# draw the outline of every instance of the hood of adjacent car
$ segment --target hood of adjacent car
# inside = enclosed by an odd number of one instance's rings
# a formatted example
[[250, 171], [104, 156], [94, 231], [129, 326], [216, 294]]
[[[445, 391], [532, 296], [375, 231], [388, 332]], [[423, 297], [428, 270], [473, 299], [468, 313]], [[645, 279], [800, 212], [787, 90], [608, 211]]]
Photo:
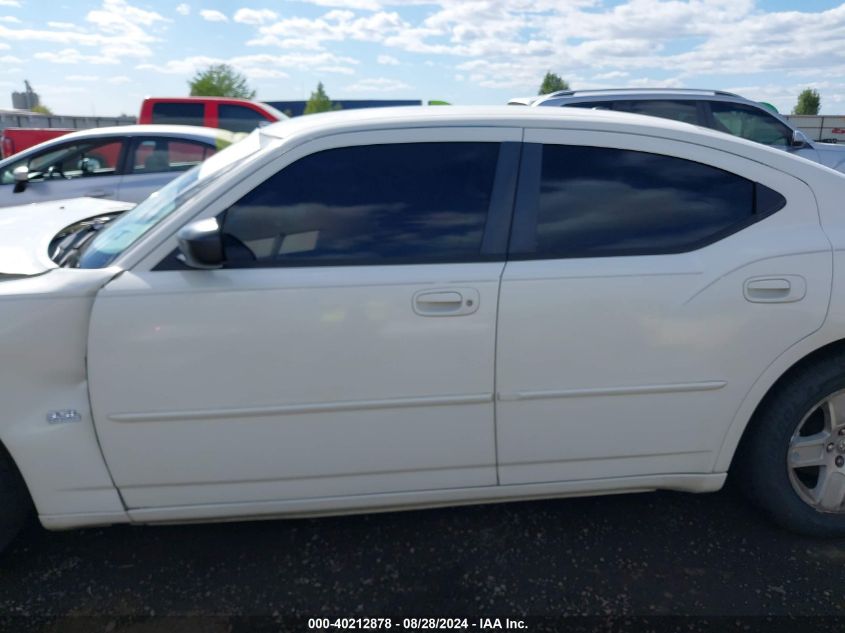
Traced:
[[840, 144], [816, 142], [814, 146], [819, 155], [819, 163], [837, 170], [841, 172], [845, 172], [845, 144]]
[[49, 257], [48, 249], [51, 241], [64, 229], [77, 222], [106, 215], [122, 213], [135, 207], [134, 203], [93, 198], [76, 198], [0, 208], [0, 276], [15, 277], [39, 274], [58, 266]]

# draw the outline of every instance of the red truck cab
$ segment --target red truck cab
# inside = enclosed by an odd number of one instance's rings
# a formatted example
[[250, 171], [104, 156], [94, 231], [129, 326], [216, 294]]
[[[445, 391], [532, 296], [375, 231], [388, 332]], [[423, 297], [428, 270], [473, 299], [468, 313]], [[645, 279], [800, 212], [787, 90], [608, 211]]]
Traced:
[[171, 98], [149, 97], [142, 102], [138, 124], [166, 124], [193, 125], [225, 129], [234, 132], [250, 132], [260, 125], [285, 119], [289, 117], [269, 105], [245, 99], [218, 97], [177, 97]]
[[22, 128], [10, 127], [3, 130], [0, 136], [0, 158], [5, 158], [43, 142], [77, 130], [70, 128]]

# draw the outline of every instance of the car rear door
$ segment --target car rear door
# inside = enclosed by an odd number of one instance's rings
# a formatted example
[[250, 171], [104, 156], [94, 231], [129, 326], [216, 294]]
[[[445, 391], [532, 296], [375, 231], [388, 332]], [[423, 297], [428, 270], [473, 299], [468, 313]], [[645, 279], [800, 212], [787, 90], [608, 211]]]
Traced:
[[[221, 270], [187, 270], [174, 255], [175, 239], [155, 249], [138, 269], [125, 272], [100, 291], [92, 312], [88, 363], [95, 424], [110, 471], [126, 503], [132, 510], [204, 504], [257, 503], [495, 485], [494, 360], [497, 302], [515, 184], [521, 129], [450, 128], [349, 134], [301, 146], [219, 197], [202, 215], [216, 218], [223, 228], [229, 263]], [[256, 511], [248, 504], [233, 512]]]
[[497, 346], [497, 443], [501, 484], [708, 473], [739, 403], [766, 367], [786, 349], [818, 328], [825, 318], [831, 287], [831, 247], [820, 229], [814, 195], [802, 181], [747, 159], [690, 144], [622, 134], [527, 130], [509, 260], [502, 279]]

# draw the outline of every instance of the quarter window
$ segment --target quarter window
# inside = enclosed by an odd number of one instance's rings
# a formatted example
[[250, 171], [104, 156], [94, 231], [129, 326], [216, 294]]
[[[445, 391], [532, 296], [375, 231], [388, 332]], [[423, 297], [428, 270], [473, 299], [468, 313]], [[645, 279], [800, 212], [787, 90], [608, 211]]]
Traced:
[[482, 258], [481, 247], [499, 149], [498, 143], [414, 143], [361, 146], [332, 149], [313, 154], [286, 167], [229, 208], [220, 218], [228, 267], [391, 264], [476, 261]]
[[779, 193], [729, 172], [684, 159], [642, 152], [607, 148], [548, 145], [543, 147], [541, 177], [534, 248], [522, 254], [534, 258], [585, 257], [671, 253], [692, 250], [717, 240], [784, 206], [786, 201]]

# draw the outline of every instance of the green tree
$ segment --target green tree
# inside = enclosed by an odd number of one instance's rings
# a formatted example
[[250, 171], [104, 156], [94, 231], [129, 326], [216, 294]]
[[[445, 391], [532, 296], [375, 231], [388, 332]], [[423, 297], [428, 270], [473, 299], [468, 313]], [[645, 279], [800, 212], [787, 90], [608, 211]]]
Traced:
[[35, 106], [31, 110], [31, 112], [50, 116], [54, 114], [51, 109], [45, 105], [40, 104]]
[[309, 114], [342, 109], [340, 105], [333, 104], [331, 100], [325, 91], [322, 82], [318, 82], [317, 88], [312, 93], [306, 104], [303, 114]]
[[797, 103], [793, 110], [793, 114], [804, 115], [816, 115], [819, 113], [820, 105], [820, 96], [817, 90], [806, 88], [799, 95]]
[[245, 76], [239, 73], [227, 64], [214, 64], [203, 70], [197, 72], [189, 82], [190, 96], [208, 96], [231, 97], [254, 99], [256, 92], [249, 87]]
[[537, 95], [543, 95], [562, 90], [569, 90], [569, 83], [563, 79], [558, 75], [549, 71], [546, 73]]

